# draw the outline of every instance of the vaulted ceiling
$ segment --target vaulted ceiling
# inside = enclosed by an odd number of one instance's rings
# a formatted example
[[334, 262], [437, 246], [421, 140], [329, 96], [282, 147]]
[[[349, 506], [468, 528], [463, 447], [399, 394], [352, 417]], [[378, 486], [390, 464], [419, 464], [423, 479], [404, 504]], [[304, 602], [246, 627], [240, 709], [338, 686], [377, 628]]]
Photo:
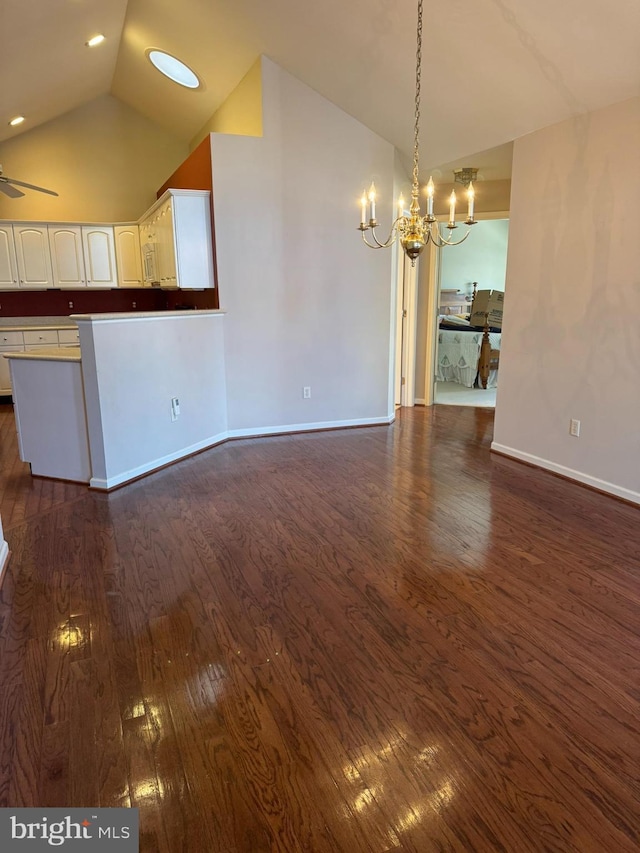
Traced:
[[[416, 0], [268, 0], [21, 0], [3, 0], [0, 9], [0, 141], [27, 131], [108, 91], [180, 138], [190, 140], [242, 78], [261, 52], [395, 145], [409, 162], [412, 151]], [[487, 180], [508, 177], [510, 140], [573, 115], [640, 95], [639, 0], [565, 0], [561, 3], [549, 0], [448, 0], [447, 4], [425, 0], [422, 90], [421, 150], [423, 165], [475, 165]], [[205, 84], [203, 91], [186, 91], [161, 76], [144, 57], [147, 47], [156, 47], [177, 55], [197, 72]], [[89, 49], [84, 42], [98, 31], [107, 37], [101, 46]], [[10, 128], [7, 121], [19, 113], [27, 118], [20, 127]]]

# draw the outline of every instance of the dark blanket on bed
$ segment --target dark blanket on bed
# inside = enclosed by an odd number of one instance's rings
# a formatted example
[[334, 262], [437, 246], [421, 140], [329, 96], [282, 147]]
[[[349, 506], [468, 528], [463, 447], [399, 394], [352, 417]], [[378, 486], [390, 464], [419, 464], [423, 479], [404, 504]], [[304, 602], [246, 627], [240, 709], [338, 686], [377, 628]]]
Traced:
[[[450, 322], [442, 319], [439, 324], [439, 328], [464, 332], [475, 332], [484, 330], [484, 326], [476, 326], [466, 325]], [[502, 328], [489, 326], [489, 332], [494, 333], [501, 333]]]

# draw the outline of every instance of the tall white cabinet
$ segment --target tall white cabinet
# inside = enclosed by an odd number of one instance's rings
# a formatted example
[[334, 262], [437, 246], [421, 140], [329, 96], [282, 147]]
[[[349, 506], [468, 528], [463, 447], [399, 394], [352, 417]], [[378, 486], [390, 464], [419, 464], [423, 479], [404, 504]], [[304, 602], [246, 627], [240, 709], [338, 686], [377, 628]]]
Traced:
[[168, 189], [144, 216], [140, 224], [140, 238], [145, 274], [148, 283], [158, 284], [164, 288], [197, 289], [214, 288], [213, 250], [209, 191]]

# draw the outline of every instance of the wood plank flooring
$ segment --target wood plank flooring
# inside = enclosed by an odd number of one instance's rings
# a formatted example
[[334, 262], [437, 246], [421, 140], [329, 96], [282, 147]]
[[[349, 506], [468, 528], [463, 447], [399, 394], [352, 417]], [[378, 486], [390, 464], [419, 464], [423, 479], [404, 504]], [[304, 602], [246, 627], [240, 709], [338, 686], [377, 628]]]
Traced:
[[0, 407], [0, 512], [13, 556], [0, 595], [0, 806], [133, 806], [140, 809], [142, 853], [200, 853], [446, 851], [623, 853], [640, 849], [640, 510], [490, 453], [492, 411], [441, 406], [402, 411], [395, 425], [227, 443], [105, 496], [77, 486], [32, 479], [16, 454], [11, 407]]

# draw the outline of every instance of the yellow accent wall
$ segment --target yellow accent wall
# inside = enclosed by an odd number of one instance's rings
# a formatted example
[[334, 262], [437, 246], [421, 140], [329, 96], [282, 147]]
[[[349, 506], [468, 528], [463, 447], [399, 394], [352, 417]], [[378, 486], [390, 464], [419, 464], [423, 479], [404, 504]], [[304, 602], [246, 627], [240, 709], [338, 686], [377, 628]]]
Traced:
[[111, 95], [103, 95], [60, 117], [3, 143], [0, 148], [0, 161], [7, 176], [54, 190], [60, 194], [58, 198], [26, 189], [24, 198], [11, 199], [0, 193], [0, 218], [17, 220], [80, 221], [112, 222], [135, 220], [155, 201], [157, 189], [188, 155], [188, 146]]
[[210, 133], [220, 133], [259, 137], [263, 135], [262, 114], [262, 82], [261, 59], [259, 58], [236, 87], [209, 120], [193, 138], [190, 143], [191, 151]]

